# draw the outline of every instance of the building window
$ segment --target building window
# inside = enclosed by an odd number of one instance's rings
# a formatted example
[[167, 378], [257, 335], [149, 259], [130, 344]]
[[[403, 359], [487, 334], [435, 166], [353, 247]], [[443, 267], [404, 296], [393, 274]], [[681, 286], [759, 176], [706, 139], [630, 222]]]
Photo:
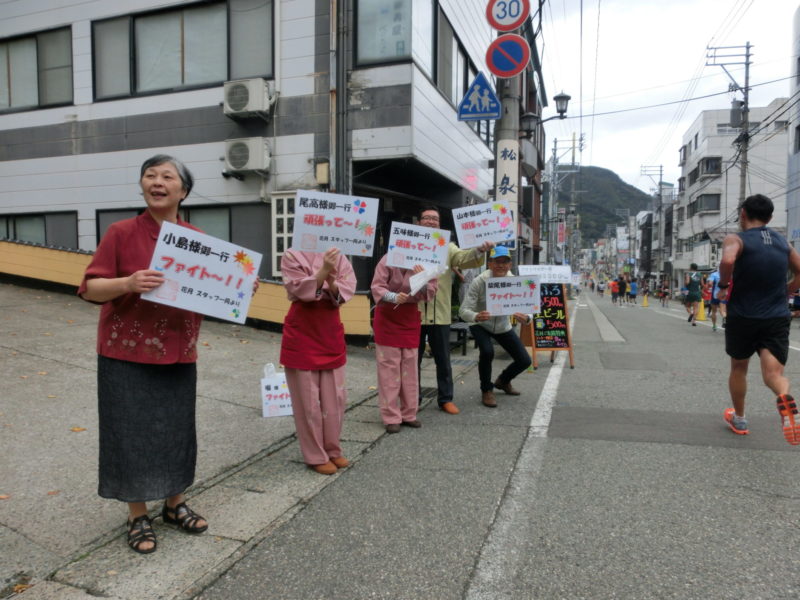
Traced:
[[455, 46], [455, 38], [453, 30], [440, 8], [438, 15], [437, 55], [436, 74], [436, 82], [439, 89], [444, 93], [447, 98], [452, 98], [453, 94], [453, 77], [454, 61], [453, 50]]
[[689, 186], [693, 185], [698, 180], [699, 174], [699, 167], [697, 167], [691, 171], [688, 178]]
[[685, 177], [682, 177], [678, 179], [678, 192], [684, 192], [685, 190], [685, 181], [686, 183]]
[[272, 199], [271, 206], [271, 217], [273, 236], [272, 271], [275, 275], [280, 275], [280, 262], [283, 255], [287, 249], [291, 246], [295, 212], [294, 208], [294, 195], [288, 196], [279, 196], [275, 195]]
[[696, 207], [695, 213], [712, 212], [718, 212], [720, 208], [720, 204], [721, 194], [700, 194], [695, 201]]
[[44, 107], [71, 104], [73, 100], [72, 49], [71, 28], [63, 28], [11, 40], [0, 41], [0, 110]]
[[794, 142], [793, 146], [794, 150], [794, 154], [800, 152], [800, 125], [799, 125], [795, 127], [794, 134]]
[[697, 150], [698, 146], [698, 141], [699, 135], [697, 132], [694, 137], [694, 150]]
[[393, 61], [400, 59], [409, 59], [411, 55], [411, 0], [373, 0], [369, 1], [359, 0], [357, 8], [357, 63], [361, 65]]
[[679, 207], [677, 211], [677, 219], [679, 223], [683, 222], [684, 220], [685, 208], [683, 207]]
[[93, 48], [95, 97], [100, 99], [215, 84], [228, 79], [272, 75], [272, 0], [230, 0], [226, 3], [205, 3], [180, 9], [122, 17], [93, 23]]
[[721, 164], [722, 160], [721, 157], [708, 157], [701, 160], [699, 166], [701, 175], [717, 175], [721, 174]]
[[5, 239], [15, 241], [32, 243], [46, 246], [73, 249], [78, 249], [77, 220], [77, 212], [62, 212], [58, 213], [27, 214], [19, 215], [0, 215], [0, 234]]

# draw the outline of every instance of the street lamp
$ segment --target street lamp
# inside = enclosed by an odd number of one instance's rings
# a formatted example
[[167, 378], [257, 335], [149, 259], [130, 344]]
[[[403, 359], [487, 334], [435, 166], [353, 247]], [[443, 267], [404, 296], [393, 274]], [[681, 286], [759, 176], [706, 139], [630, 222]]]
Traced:
[[566, 114], [570, 96], [562, 92], [553, 98], [556, 104], [557, 115], [542, 120], [539, 115], [529, 112], [524, 113], [520, 118], [520, 130], [529, 137], [535, 130], [537, 125], [557, 118], [562, 119], [566, 118]]

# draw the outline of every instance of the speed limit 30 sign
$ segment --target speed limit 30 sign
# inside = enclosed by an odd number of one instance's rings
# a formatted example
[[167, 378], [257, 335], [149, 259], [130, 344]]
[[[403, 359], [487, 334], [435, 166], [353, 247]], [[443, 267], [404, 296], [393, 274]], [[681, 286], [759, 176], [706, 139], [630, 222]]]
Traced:
[[486, 9], [486, 14], [489, 24], [496, 30], [505, 32], [512, 31], [520, 27], [524, 23], [528, 16], [530, 11], [530, 0], [489, 0]]

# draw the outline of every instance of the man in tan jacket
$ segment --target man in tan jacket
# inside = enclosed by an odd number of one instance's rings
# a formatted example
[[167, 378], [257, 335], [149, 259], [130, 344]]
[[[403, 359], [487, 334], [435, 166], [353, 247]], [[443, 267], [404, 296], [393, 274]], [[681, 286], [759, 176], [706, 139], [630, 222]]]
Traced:
[[[433, 301], [419, 303], [422, 320], [418, 358], [420, 364], [425, 349], [426, 339], [429, 346], [436, 365], [437, 381], [437, 399], [439, 407], [447, 413], [453, 415], [458, 414], [459, 410], [453, 401], [453, 384], [450, 357], [450, 339], [452, 280], [452, 267], [466, 269], [482, 266], [484, 259], [484, 253], [494, 247], [494, 242], [486, 242], [477, 248], [461, 250], [455, 243], [451, 242], [448, 249], [447, 269], [438, 275], [438, 290]], [[440, 228], [440, 213], [437, 207], [425, 207], [419, 215], [419, 225], [436, 228]]]

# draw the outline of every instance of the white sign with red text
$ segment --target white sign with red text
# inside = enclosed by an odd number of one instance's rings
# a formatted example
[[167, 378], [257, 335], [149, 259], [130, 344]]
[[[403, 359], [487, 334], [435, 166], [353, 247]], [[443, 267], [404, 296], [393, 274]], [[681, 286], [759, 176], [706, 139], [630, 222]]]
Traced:
[[164, 273], [164, 283], [154, 290], [141, 294], [142, 299], [238, 323], [245, 323], [253, 290], [262, 258], [261, 254], [191, 229], [167, 222], [163, 222], [149, 268]]
[[374, 251], [374, 242], [379, 199], [320, 192], [312, 190], [296, 190], [295, 211], [293, 234], [291, 248], [298, 250], [312, 252], [323, 252], [332, 247], [337, 247], [344, 255], [361, 256], [372, 256]]
[[452, 214], [460, 248], [470, 248], [477, 247], [487, 241], [498, 243], [514, 242], [514, 218], [512, 210], [508, 202], [490, 202], [452, 209]]
[[446, 267], [447, 263], [450, 231], [398, 222], [391, 222], [387, 257], [387, 265], [407, 269], [411, 269], [418, 264], [428, 269]]
[[523, 276], [519, 277], [510, 277], [490, 278], [486, 279], [486, 309], [492, 316], [511, 315], [515, 313], [534, 314], [540, 312], [541, 299], [540, 294], [540, 281], [538, 276]]

